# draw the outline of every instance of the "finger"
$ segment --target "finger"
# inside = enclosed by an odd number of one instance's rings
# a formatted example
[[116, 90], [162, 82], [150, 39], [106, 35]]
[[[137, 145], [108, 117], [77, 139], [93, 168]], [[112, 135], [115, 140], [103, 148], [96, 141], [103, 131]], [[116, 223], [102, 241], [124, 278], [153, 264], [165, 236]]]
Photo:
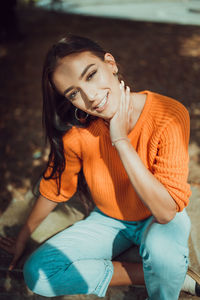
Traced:
[[121, 80], [122, 91], [124, 87], [125, 85], [125, 84], [123, 80]]
[[12, 250], [11, 252], [10, 247], [3, 244], [0, 244], [0, 248], [4, 250], [9, 253], [12, 253]]
[[12, 247], [4, 245], [0, 245], [0, 248], [9, 253], [10, 254], [14, 254], [15, 250], [14, 247]]
[[126, 85], [125, 92], [125, 113], [127, 121], [129, 121], [129, 117], [130, 103], [130, 88], [127, 86]]
[[14, 243], [10, 243], [5, 239], [1, 239], [0, 244], [0, 248], [1, 248], [11, 254], [13, 254], [15, 250], [14, 247], [15, 244]]
[[121, 82], [121, 100], [120, 105], [121, 103], [120, 107], [122, 114], [124, 112], [124, 108], [125, 96], [125, 84], [123, 80]]
[[13, 269], [15, 266], [17, 262], [18, 258], [18, 256], [15, 256], [11, 262], [8, 269], [10, 270], [14, 270]]
[[130, 104], [130, 90], [129, 86], [126, 86], [125, 96], [126, 98], [126, 112], [128, 113], [129, 112]]
[[16, 242], [16, 238], [12, 237], [6, 237], [4, 238], [10, 241], [15, 242]]
[[12, 246], [15, 242], [12, 238], [2, 237], [0, 239], [0, 245], [3, 245]]
[[0, 237], [0, 241], [6, 241], [15, 242], [16, 240], [16, 239], [9, 237]]
[[124, 93], [124, 89], [125, 85], [123, 79], [120, 84], [121, 93], [121, 97], [123, 97]]
[[128, 85], [126, 88], [126, 115], [127, 119], [128, 123], [127, 121], [128, 130], [130, 130], [130, 127], [129, 127], [132, 121], [133, 110], [133, 106], [130, 95], [130, 88]]
[[128, 100], [127, 102], [128, 116], [129, 124], [131, 124], [133, 120], [133, 116], [134, 112], [133, 102], [131, 98], [130, 87], [127, 87], [127, 96]]
[[14, 263], [11, 263], [8, 268], [9, 271], [14, 270], [12, 269], [16, 266], [15, 265]]
[[130, 105], [129, 112], [129, 117], [130, 123], [132, 121], [134, 112], [133, 106], [132, 102]]

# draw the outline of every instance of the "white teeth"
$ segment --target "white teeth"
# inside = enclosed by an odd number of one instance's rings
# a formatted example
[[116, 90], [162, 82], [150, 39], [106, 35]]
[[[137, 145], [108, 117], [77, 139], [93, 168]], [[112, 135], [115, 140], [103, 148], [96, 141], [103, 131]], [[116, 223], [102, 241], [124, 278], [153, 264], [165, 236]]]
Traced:
[[101, 103], [97, 106], [98, 108], [103, 107], [107, 100], [107, 94], [103, 99]]

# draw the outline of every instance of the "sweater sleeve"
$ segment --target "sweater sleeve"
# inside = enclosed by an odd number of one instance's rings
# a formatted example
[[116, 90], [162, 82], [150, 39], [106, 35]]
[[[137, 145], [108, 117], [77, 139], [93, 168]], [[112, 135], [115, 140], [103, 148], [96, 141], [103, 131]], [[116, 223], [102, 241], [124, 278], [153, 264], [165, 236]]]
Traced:
[[[82, 165], [81, 155], [79, 142], [76, 136], [70, 136], [64, 137], [63, 143], [64, 145], [65, 159], [65, 168], [63, 172], [61, 178], [61, 182], [60, 193], [58, 196], [58, 190], [56, 181], [57, 180], [53, 179], [45, 180], [43, 177], [40, 183], [40, 193], [45, 197], [50, 200], [57, 202], [63, 202], [69, 200], [73, 195], [76, 191], [77, 188], [78, 174], [80, 172]], [[50, 174], [50, 168], [47, 168], [46, 176]]]
[[167, 126], [163, 130], [161, 135], [157, 153], [153, 166], [153, 172], [155, 177], [163, 184], [177, 204], [177, 211], [182, 211], [188, 204], [191, 193], [190, 186], [187, 182], [188, 174], [188, 169], [189, 158], [188, 149], [190, 129], [190, 124], [189, 113], [184, 107], [183, 110], [178, 112], [176, 116], [168, 122]]

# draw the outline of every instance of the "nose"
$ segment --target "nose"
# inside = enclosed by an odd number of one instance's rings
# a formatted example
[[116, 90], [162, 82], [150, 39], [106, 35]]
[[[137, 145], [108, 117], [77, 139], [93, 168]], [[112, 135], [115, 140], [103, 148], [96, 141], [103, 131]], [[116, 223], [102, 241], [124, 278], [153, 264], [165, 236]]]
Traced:
[[84, 92], [86, 96], [89, 101], [94, 101], [95, 100], [97, 95], [96, 90], [96, 89], [89, 87], [91, 88], [87, 87]]

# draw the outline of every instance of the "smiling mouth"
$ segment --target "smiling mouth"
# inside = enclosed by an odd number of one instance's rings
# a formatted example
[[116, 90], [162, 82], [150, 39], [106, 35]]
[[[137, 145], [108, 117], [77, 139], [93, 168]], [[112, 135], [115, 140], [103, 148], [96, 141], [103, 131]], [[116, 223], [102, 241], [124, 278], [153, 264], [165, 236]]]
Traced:
[[108, 101], [107, 102], [108, 98], [108, 93], [107, 93], [101, 102], [96, 106], [95, 110], [99, 112], [103, 111]]

